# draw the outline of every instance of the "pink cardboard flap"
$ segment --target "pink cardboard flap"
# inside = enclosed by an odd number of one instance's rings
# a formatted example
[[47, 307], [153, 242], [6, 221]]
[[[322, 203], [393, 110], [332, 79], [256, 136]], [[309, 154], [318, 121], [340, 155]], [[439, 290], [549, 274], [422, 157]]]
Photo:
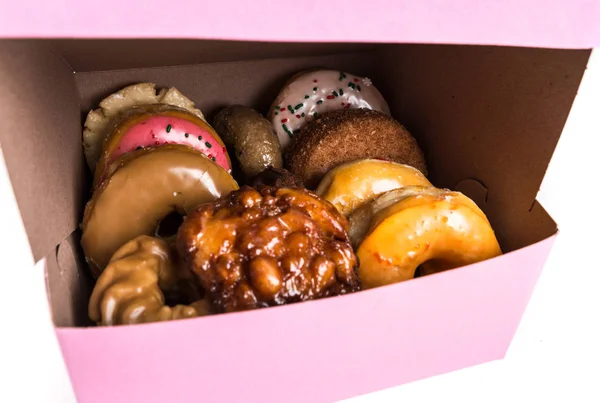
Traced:
[[106, 0], [100, 3], [92, 3], [78, 0], [46, 1], [23, 0], [19, 1], [4, 1], [0, 15], [0, 37], [58, 37], [187, 38], [284, 41], [443, 43], [505, 45], [566, 48], [589, 48], [600, 45], [600, 3], [596, 0], [564, 0], [560, 1], [534, 0], [418, 0], [371, 0], [367, 2], [353, 2], [337, 0], [307, 0], [300, 2], [286, 2], [271, 0], [258, 0], [247, 2], [238, 0], [165, 2], [156, 0]]
[[343, 296], [273, 308], [155, 324], [98, 328], [57, 328], [57, 333], [78, 400], [86, 403], [243, 402], [253, 401], [280, 403], [330, 402], [503, 357], [508, 347], [555, 237], [554, 236], [533, 245], [485, 262], [411, 281]]

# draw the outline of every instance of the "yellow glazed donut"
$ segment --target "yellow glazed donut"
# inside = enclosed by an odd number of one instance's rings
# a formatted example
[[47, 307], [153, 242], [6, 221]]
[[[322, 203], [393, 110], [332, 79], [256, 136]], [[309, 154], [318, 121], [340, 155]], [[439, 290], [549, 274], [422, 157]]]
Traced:
[[432, 187], [410, 186], [382, 194], [356, 211], [350, 218], [350, 236], [360, 262], [359, 275], [364, 289], [371, 288], [412, 279], [418, 267], [424, 263], [427, 268], [426, 273], [438, 272], [474, 263], [495, 257], [502, 253], [492, 228], [485, 215], [472, 200], [461, 193]]
[[125, 243], [141, 235], [154, 235], [161, 221], [172, 213], [186, 214], [198, 205], [221, 197], [238, 188], [237, 183], [225, 170], [198, 151], [183, 145], [162, 145], [156, 148], [147, 148], [125, 154], [107, 168], [107, 179], [102, 183], [86, 206], [82, 226], [82, 237], [81, 242], [86, 259], [94, 275], [98, 276], [108, 263], [112, 255]]
[[425, 176], [417, 169], [410, 166], [389, 161], [373, 159], [364, 159], [339, 165], [327, 173], [318, 186], [316, 193], [334, 205], [346, 218], [355, 210], [381, 193], [411, 185], [432, 186]]

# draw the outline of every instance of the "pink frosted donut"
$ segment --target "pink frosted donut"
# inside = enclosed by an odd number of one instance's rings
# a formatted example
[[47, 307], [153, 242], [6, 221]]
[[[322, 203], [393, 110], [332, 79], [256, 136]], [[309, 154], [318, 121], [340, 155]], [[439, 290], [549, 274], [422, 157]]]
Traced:
[[390, 115], [389, 106], [379, 91], [372, 84], [371, 79], [357, 76], [336, 70], [314, 70], [301, 73], [290, 78], [270, 108], [269, 116], [280, 142], [282, 150], [285, 150], [290, 141], [291, 137], [299, 133], [301, 128], [308, 122], [324, 112], [343, 109], [354, 109], [363, 108], [375, 110]]
[[231, 163], [225, 147], [221, 139], [211, 126], [204, 121], [186, 111], [177, 108], [152, 105], [151, 107], [136, 108], [128, 113], [120, 122], [104, 144], [102, 153], [96, 169], [96, 184], [100, 184], [107, 166], [122, 155], [138, 149], [166, 144], [176, 144], [188, 146], [201, 152], [214, 162], [230, 173], [231, 169]]

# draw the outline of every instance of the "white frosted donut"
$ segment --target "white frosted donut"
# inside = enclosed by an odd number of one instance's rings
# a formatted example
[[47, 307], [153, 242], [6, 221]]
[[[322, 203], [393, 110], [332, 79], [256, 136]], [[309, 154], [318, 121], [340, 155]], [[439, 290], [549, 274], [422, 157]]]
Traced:
[[375, 87], [369, 78], [360, 77], [337, 70], [313, 70], [298, 74], [289, 80], [278, 95], [269, 112], [269, 117], [280, 141], [282, 150], [286, 148], [292, 136], [296, 135], [305, 124], [324, 112], [342, 109], [352, 109], [365, 108], [375, 110], [390, 115], [389, 107], [382, 95]]

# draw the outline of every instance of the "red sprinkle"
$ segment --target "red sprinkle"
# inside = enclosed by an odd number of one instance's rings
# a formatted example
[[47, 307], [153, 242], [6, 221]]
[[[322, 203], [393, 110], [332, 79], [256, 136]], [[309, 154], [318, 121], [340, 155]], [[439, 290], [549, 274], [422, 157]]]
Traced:
[[287, 109], [283, 108], [280, 108], [280, 111], [284, 111]]
[[159, 145], [159, 141], [155, 141], [155, 145]]
[[316, 79], [314, 79], [313, 82], [316, 83], [319, 81]]
[[286, 118], [282, 119], [281, 118], [281, 123], [285, 123], [289, 120]]
[[349, 104], [348, 104], [342, 109], [349, 109], [351, 105]]
[[297, 114], [296, 116], [297, 118], [301, 118], [301, 115]]
[[346, 104], [344, 103], [343, 101], [341, 104], [342, 106]]
[[354, 78], [353, 82], [354, 81], [355, 82], [359, 82], [359, 79], [358, 78]]
[[212, 158], [212, 154], [208, 154], [208, 158]]
[[226, 147], [222, 147], [223, 152], [226, 153], [227, 152]]
[[334, 95], [329, 95], [325, 98], [332, 100], [330, 99], [333, 99], [336, 97]]

